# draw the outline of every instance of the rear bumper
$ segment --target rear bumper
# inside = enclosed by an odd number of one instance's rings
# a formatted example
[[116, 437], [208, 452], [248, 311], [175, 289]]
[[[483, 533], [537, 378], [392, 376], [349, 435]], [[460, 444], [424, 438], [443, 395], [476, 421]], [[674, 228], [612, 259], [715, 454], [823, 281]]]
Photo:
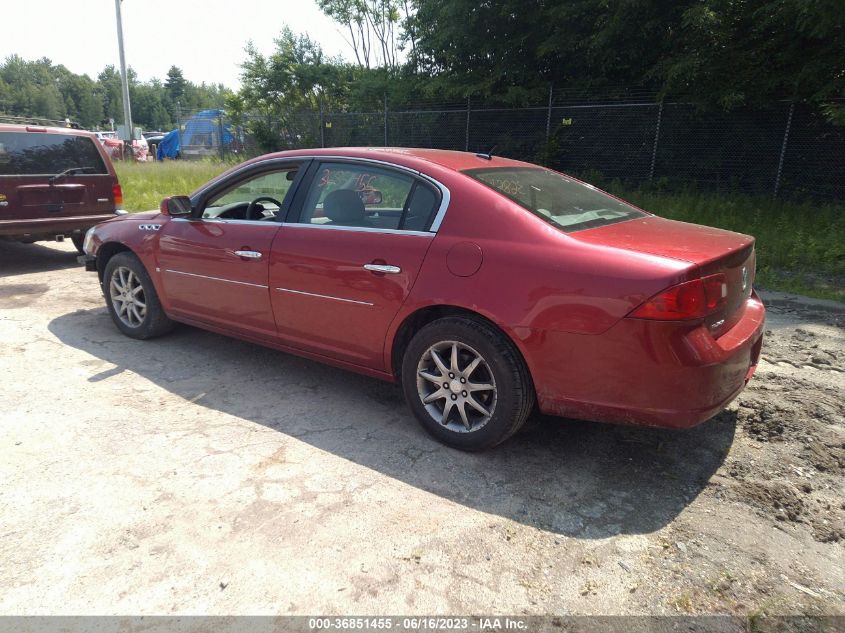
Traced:
[[15, 239], [20, 239], [26, 241], [32, 241], [36, 239], [51, 239], [57, 235], [72, 235], [78, 233], [84, 233], [93, 226], [99, 223], [116, 217], [114, 213], [64, 217], [57, 217], [37, 218], [20, 220], [16, 219], [0, 220], [0, 236]]
[[761, 351], [765, 314], [764, 305], [753, 292], [742, 308], [742, 316], [732, 328], [717, 338], [712, 337], [706, 326], [623, 318], [604, 334], [592, 336], [546, 333], [539, 362], [531, 362], [540, 408], [544, 413], [599, 421], [677, 428], [687, 428], [705, 421], [720, 411], [740, 393], [755, 371]]

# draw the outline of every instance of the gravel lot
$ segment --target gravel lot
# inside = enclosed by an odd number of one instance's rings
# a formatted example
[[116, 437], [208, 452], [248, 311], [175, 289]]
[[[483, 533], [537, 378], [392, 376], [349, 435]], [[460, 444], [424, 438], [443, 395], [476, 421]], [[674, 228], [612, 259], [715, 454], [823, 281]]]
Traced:
[[688, 432], [667, 432], [536, 417], [517, 438], [491, 452], [471, 456], [437, 445], [417, 426], [394, 386], [188, 327], [156, 341], [138, 342], [119, 335], [106, 313], [95, 276], [77, 265], [70, 245], [0, 245], [0, 482], [0, 614], [482, 614], [660, 614], [693, 613], [845, 614], [845, 496], [842, 491], [845, 462], [845, 308], [817, 302], [810, 306], [771, 294], [763, 360], [753, 383], [726, 412]]

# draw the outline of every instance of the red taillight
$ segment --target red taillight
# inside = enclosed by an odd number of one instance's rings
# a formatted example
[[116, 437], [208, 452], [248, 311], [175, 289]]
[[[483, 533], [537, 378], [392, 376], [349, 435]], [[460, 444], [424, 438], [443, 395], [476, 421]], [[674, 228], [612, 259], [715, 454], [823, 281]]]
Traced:
[[690, 281], [673, 286], [656, 295], [631, 312], [629, 316], [637, 318], [664, 320], [686, 320], [703, 318], [718, 310], [726, 303], [727, 289], [724, 275], [720, 273]]
[[122, 207], [123, 203], [123, 196], [121, 187], [119, 183], [115, 183], [112, 188], [112, 192], [114, 200], [115, 207]]

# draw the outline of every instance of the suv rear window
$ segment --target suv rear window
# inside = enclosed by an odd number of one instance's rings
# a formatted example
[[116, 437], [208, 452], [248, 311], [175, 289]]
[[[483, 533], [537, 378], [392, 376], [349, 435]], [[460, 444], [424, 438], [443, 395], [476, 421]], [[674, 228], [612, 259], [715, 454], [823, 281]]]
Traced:
[[495, 190], [549, 223], [566, 232], [598, 227], [639, 217], [645, 217], [645, 213], [586, 184], [546, 169], [528, 168], [483, 168], [467, 170], [462, 172]]
[[52, 175], [71, 168], [84, 168], [86, 174], [109, 174], [106, 166], [93, 140], [89, 137], [76, 135], [36, 132], [0, 132], [0, 175]]

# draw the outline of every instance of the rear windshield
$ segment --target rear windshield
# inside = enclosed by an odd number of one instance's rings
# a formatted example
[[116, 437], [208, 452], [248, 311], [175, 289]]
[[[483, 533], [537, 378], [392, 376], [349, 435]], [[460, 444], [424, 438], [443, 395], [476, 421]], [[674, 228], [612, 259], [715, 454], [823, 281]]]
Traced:
[[530, 168], [483, 168], [467, 170], [463, 172], [512, 200], [553, 225], [567, 232], [602, 226], [647, 215], [641, 211], [602, 192], [591, 186], [549, 170]]
[[71, 168], [84, 169], [84, 174], [109, 174], [94, 141], [89, 137], [67, 134], [60, 134], [36, 132], [0, 132], [0, 175], [53, 175]]

